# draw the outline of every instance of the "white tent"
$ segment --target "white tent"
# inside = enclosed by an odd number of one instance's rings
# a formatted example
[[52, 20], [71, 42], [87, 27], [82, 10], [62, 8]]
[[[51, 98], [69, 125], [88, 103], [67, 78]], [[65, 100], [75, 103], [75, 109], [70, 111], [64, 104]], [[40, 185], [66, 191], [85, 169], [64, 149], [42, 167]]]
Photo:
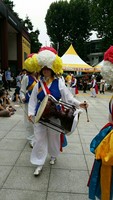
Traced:
[[63, 70], [66, 71], [75, 71], [88, 72], [92, 72], [94, 71], [92, 66], [89, 65], [82, 60], [78, 55], [74, 49], [72, 45], [73, 44], [71, 44], [67, 51], [65, 53], [61, 58], [63, 62]]
[[103, 59], [101, 62], [97, 64], [94, 68], [94, 72], [101, 72], [101, 68], [103, 65]]

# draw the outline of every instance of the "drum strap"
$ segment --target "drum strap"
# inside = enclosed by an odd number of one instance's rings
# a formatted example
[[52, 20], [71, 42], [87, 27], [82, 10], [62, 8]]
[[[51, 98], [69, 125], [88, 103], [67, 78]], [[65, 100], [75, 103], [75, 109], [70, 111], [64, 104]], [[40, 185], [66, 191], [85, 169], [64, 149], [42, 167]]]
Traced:
[[47, 94], [51, 94], [50, 91], [47, 86], [46, 82], [43, 82], [44, 87], [47, 93]]
[[[60, 137], [60, 151], [63, 152], [63, 147], [67, 146], [67, 140], [65, 135], [61, 132]], [[40, 82], [43, 84], [44, 88], [45, 89], [47, 94], [51, 94], [51, 93], [48, 87], [47, 86], [46, 82], [42, 81], [44, 82]], [[64, 109], [63, 107], [62, 109]], [[42, 88], [43, 88], [43, 87], [42, 86]]]
[[51, 94], [49, 89], [48, 89], [47, 85], [45, 81], [40, 80], [41, 87], [44, 92], [45, 95], [50, 94]]

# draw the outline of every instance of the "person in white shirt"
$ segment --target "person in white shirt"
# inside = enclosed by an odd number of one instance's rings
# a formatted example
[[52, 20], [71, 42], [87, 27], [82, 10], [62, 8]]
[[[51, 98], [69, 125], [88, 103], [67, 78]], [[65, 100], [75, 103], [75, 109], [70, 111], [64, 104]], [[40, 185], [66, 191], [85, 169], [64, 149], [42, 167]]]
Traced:
[[[61, 71], [62, 67], [62, 61], [60, 57], [51, 50], [46, 49], [42, 51], [40, 51], [37, 55], [37, 60], [39, 67], [40, 79], [33, 89], [32, 94], [31, 94], [28, 106], [28, 117], [30, 121], [32, 121], [32, 117], [36, 116], [37, 113], [43, 100], [48, 94], [48, 93], [52, 95], [56, 100], [62, 99], [63, 101], [71, 104], [76, 106], [78, 108], [86, 108], [88, 104], [82, 103], [73, 97], [73, 96], [69, 90], [60, 78], [57, 78], [56, 75], [57, 74]], [[50, 161], [50, 164], [54, 165], [56, 161], [56, 157], [59, 155], [60, 151], [60, 133], [57, 131], [43, 125], [43, 124], [39, 123], [35, 123], [34, 126], [34, 135], [35, 135], [33, 147], [30, 160], [32, 164], [37, 166], [37, 167], [34, 173], [35, 176], [38, 176], [42, 170], [43, 167], [48, 154], [48, 152], [51, 158]], [[60, 123], [59, 119], [52, 117], [52, 119], [56, 122]], [[51, 110], [51, 105], [49, 109]]]
[[27, 75], [26, 73], [22, 78], [20, 92], [20, 98], [22, 103], [23, 101], [24, 105], [24, 122], [26, 129], [27, 139], [31, 148], [33, 147], [34, 130], [33, 125], [33, 124], [29, 122], [28, 117], [28, 104], [33, 88], [37, 82], [38, 81], [35, 75], [36, 73], [35, 74], [36, 69], [35, 62], [35, 53], [34, 56], [30, 57], [27, 58], [24, 63], [23, 70], [26, 70], [27, 71]]

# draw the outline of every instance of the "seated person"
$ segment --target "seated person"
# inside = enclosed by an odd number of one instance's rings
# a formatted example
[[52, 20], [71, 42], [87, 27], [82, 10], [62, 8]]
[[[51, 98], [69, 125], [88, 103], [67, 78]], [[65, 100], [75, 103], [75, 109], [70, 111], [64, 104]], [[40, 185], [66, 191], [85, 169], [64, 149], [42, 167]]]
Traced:
[[[0, 117], [3, 117], [1, 116], [5, 117], [9, 117], [13, 114], [14, 114], [15, 109], [9, 104], [9, 102], [7, 102], [7, 96], [5, 92], [5, 90], [1, 89], [0, 92]], [[8, 105], [6, 104], [8, 103]]]

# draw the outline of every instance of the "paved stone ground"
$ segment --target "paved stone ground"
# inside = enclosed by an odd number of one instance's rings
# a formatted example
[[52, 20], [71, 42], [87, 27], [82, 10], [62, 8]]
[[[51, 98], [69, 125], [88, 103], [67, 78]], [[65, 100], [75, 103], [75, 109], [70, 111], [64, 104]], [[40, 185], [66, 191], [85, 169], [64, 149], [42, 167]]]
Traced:
[[37, 178], [33, 176], [33, 174], [35, 167], [31, 165], [30, 160], [31, 149], [28, 144], [26, 140], [26, 131], [24, 125], [22, 105], [18, 107], [14, 105], [17, 110], [15, 114], [9, 118], [0, 118], [0, 200], [88, 200], [88, 191], [87, 184], [94, 157], [94, 156], [90, 151], [89, 146], [92, 139], [98, 132], [102, 126], [107, 123], [108, 113], [108, 106], [109, 100], [113, 93], [107, 92], [104, 94], [98, 94], [96, 98], [92, 98], [89, 91], [85, 94], [81, 91], [76, 97], [81, 101], [86, 101], [89, 103], [88, 112], [90, 122], [87, 122], [87, 119], [85, 111], [81, 114], [78, 126], [74, 134], [67, 137], [68, 141], [68, 146], [64, 148], [63, 153], [61, 153], [57, 160], [56, 164], [53, 166], [49, 166], [49, 155], [46, 161], [42, 174]]

